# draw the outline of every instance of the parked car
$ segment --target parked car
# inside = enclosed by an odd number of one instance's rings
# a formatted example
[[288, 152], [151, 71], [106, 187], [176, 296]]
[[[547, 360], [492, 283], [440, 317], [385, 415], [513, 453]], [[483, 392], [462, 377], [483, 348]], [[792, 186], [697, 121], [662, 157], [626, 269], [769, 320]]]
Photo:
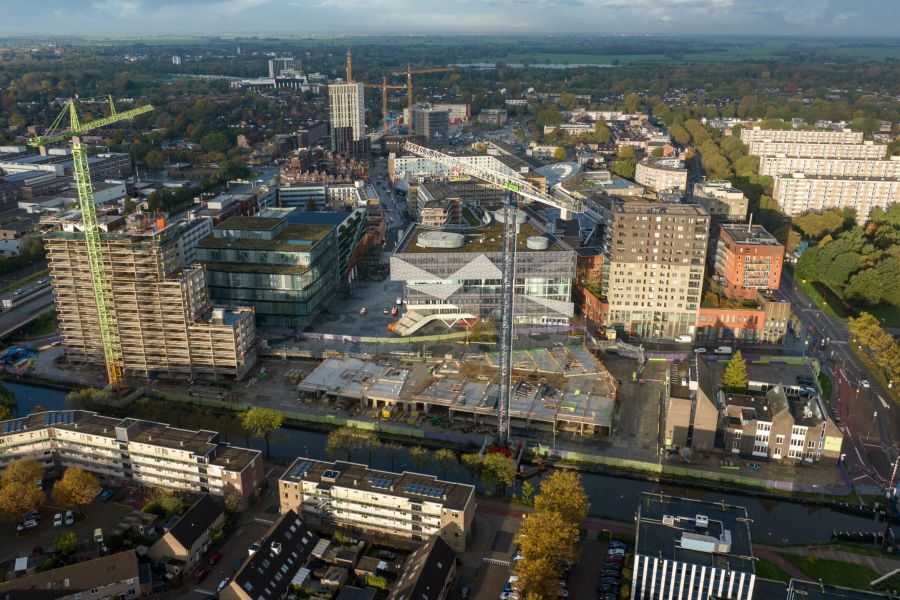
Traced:
[[199, 584], [209, 573], [211, 571], [211, 567], [208, 565], [201, 565], [195, 572], [193, 578], [195, 584]]
[[223, 557], [223, 553], [219, 551], [216, 551], [211, 553], [208, 557], [207, 565], [211, 566], [215, 565]]
[[226, 578], [219, 582], [219, 583], [216, 590], [217, 593], [222, 591], [230, 582], [230, 578]]
[[26, 519], [21, 522], [17, 525], [17, 532], [21, 532], [38, 527], [38, 521], [32, 518], [30, 519]]
[[627, 549], [627, 544], [624, 542], [617, 540], [612, 540], [609, 544], [609, 548]]
[[718, 346], [714, 351], [715, 354], [726, 355], [732, 354], [733, 350], [730, 346]]
[[113, 491], [106, 488], [102, 488], [100, 492], [98, 493], [98, 497], [100, 500], [105, 502], [110, 500], [113, 495]]
[[460, 592], [459, 596], [460, 600], [468, 600], [470, 595], [470, 588], [467, 586], [463, 586], [460, 591]]
[[65, 519], [65, 524], [66, 526], [73, 525], [74, 523], [74, 516], [73, 511], [69, 510], [67, 511], [66, 511], [64, 519]]
[[868, 389], [870, 388], [870, 381], [867, 379], [861, 379], [859, 383], [863, 388]]
[[691, 335], [687, 334], [683, 334], [676, 337], [675, 340], [678, 343], [691, 343], [693, 340]]
[[61, 513], [56, 513], [54, 516], [53, 525], [54, 527], [58, 527], [63, 525], [63, 514]]

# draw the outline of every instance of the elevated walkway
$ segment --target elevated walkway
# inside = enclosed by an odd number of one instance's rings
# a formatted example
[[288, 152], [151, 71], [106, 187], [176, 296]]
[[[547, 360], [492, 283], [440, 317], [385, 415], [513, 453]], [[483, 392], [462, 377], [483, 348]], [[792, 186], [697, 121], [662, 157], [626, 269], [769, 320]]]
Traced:
[[392, 330], [395, 334], [405, 337], [414, 333], [429, 323], [436, 321], [441, 321], [449, 328], [454, 323], [463, 319], [476, 319], [477, 317], [469, 313], [425, 313], [418, 310], [408, 310], [394, 326]]

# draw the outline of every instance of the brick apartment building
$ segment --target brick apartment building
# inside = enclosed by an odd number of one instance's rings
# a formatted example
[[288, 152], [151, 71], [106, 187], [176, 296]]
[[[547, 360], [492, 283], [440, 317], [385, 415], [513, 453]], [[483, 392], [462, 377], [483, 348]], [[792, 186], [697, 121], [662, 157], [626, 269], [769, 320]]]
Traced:
[[748, 225], [731, 223], [722, 223], [719, 229], [714, 268], [715, 278], [722, 283], [725, 295], [729, 297], [751, 299], [755, 298], [758, 290], [774, 290], [779, 287], [785, 249], [783, 245], [761, 226], [752, 224]]

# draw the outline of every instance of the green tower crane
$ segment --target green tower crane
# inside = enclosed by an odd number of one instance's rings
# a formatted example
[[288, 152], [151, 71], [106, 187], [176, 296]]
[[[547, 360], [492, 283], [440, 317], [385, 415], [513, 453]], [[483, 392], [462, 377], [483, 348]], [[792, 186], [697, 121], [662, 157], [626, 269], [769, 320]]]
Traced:
[[[97, 129], [150, 112], [154, 107], [148, 104], [118, 113], [110, 95], [109, 99], [110, 115], [82, 124], [77, 114], [75, 99], [69, 100], [46, 134], [29, 140], [27, 145], [42, 148], [46, 145], [70, 139], [75, 176], [81, 211], [92, 285], [98, 312], [101, 337], [109, 384], [113, 388], [119, 387], [123, 380], [123, 371], [116, 323], [112, 316], [107, 283], [101, 248], [101, 242], [93, 191], [86, 152], [79, 136], [85, 132]], [[68, 129], [60, 132], [59, 128], [67, 113], [70, 121]]]

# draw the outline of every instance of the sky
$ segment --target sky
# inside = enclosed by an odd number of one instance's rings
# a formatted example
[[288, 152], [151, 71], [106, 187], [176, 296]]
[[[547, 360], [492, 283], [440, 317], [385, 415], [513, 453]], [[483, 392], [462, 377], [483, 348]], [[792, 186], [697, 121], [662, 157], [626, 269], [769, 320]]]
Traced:
[[392, 34], [421, 33], [504, 33], [508, 34], [571, 33], [735, 34], [745, 35], [898, 37], [900, 21], [900, 0], [36, 0], [0, 0], [3, 16], [0, 20], [0, 35], [75, 34], [164, 35], [350, 33]]

